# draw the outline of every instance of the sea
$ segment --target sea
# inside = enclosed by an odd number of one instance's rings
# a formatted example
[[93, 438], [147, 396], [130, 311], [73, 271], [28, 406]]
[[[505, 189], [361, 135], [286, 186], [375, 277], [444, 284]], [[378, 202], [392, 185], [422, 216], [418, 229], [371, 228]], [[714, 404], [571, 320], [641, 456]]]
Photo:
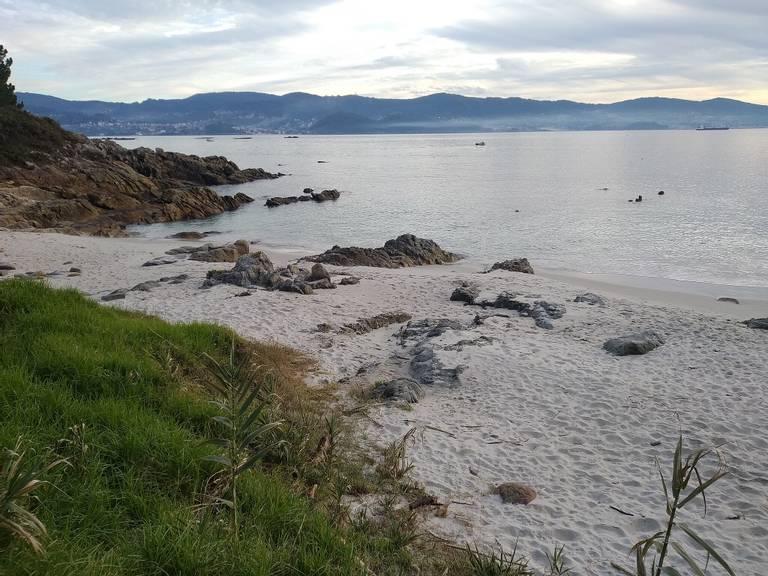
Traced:
[[[432, 239], [445, 248], [484, 263], [525, 256], [536, 266], [555, 270], [626, 275], [742, 286], [768, 287], [768, 130], [689, 131], [536, 132], [532, 133], [302, 136], [254, 135], [249, 139], [233, 136], [155, 136], [120, 142], [127, 147], [143, 146], [193, 154], [226, 156], [243, 168], [254, 167], [287, 174], [279, 179], [215, 188], [221, 194], [245, 193], [257, 200], [239, 210], [204, 220], [132, 227], [132, 232], [149, 237], [163, 237], [185, 230], [219, 230], [221, 239], [239, 239], [322, 252], [334, 245], [374, 247], [405, 232]], [[322, 203], [306, 202], [271, 208], [264, 206], [267, 197], [300, 195], [307, 186], [318, 191], [334, 187], [342, 192], [339, 200]]]

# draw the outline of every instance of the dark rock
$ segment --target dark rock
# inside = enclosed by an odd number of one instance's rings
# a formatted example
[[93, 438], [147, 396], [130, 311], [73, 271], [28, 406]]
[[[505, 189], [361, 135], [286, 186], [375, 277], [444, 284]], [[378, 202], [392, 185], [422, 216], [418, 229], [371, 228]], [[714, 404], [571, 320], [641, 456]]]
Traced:
[[354, 285], [359, 284], [360, 280], [360, 278], [353, 276], [346, 276], [341, 279], [340, 284], [344, 286], [349, 285]]
[[299, 280], [287, 279], [280, 283], [278, 287], [278, 290], [286, 292], [292, 292], [307, 295], [313, 294], [314, 289], [313, 286], [308, 283]]
[[450, 301], [455, 301], [464, 302], [469, 304], [473, 304], [475, 300], [479, 295], [479, 289], [475, 286], [467, 284], [464, 284], [456, 288], [450, 296]]
[[299, 198], [295, 196], [288, 197], [275, 197], [269, 198], [264, 205], [271, 208], [298, 202]]
[[229, 271], [219, 271], [213, 270], [208, 272], [206, 280], [202, 287], [209, 287], [224, 283], [245, 287], [258, 286], [270, 289], [276, 289], [281, 282], [280, 276], [275, 272], [273, 264], [263, 252], [259, 251], [239, 257], [233, 269]]
[[410, 339], [419, 339], [423, 340], [440, 336], [449, 330], [463, 330], [464, 327], [460, 321], [444, 318], [438, 319], [426, 318], [419, 320], [411, 321], [399, 331], [399, 336], [402, 343]]
[[424, 395], [423, 390], [419, 384], [411, 379], [403, 378], [399, 378], [388, 381], [377, 383], [372, 391], [372, 396], [385, 400], [393, 400], [411, 403], [417, 403]]
[[178, 261], [174, 258], [163, 257], [159, 257], [152, 260], [148, 261], [143, 264], [144, 267], [148, 267], [164, 265], [172, 264]]
[[341, 329], [342, 332], [352, 332], [358, 334], [364, 334], [376, 329], [382, 328], [393, 324], [406, 322], [411, 319], [410, 315], [404, 312], [388, 312], [366, 318], [362, 318], [354, 323], [344, 325]]
[[311, 194], [314, 190], [312, 188], [308, 188], [308, 187], [303, 189], [303, 194]]
[[309, 285], [314, 289], [335, 289], [336, 285], [328, 278], [324, 278], [319, 280], [308, 282]]
[[663, 195], [666, 193], [662, 190], [658, 192], [658, 195]]
[[495, 486], [493, 492], [501, 497], [502, 502], [506, 504], [519, 504], [526, 505], [533, 501], [537, 496], [536, 492], [532, 487], [522, 484], [514, 482], [510, 482]]
[[325, 190], [319, 193], [312, 192], [311, 195], [312, 199], [317, 202], [323, 202], [329, 200], [337, 200], [340, 196], [340, 192], [335, 189], [331, 189]]
[[605, 300], [600, 296], [593, 293], [588, 292], [580, 295], [575, 298], [573, 302], [581, 303], [585, 303], [591, 305], [598, 305], [602, 306], [605, 305]]
[[184, 232], [179, 232], [168, 237], [172, 239], [195, 240], [199, 240], [205, 238], [205, 234], [200, 232], [194, 231], [182, 231]]
[[309, 282], [312, 282], [320, 280], [326, 280], [330, 281], [330, 275], [321, 263], [317, 263], [312, 266], [309, 276], [305, 279]]
[[311, 196], [303, 195], [299, 197], [298, 196], [298, 201], [301, 202], [307, 202], [312, 200], [312, 198]]
[[192, 252], [189, 257], [192, 260], [207, 262], [235, 262], [240, 257], [249, 253], [250, 246], [248, 242], [244, 240], [239, 240], [231, 244], [227, 244], [220, 246], [214, 246], [207, 249], [203, 249]]
[[492, 307], [512, 310], [521, 313], [521, 315], [529, 315], [531, 308], [531, 304], [518, 300], [518, 294], [511, 292], [502, 292], [491, 304]]
[[768, 330], [768, 318], [754, 318], [743, 322], [750, 328], [757, 329]]
[[719, 302], [725, 302], [729, 303], [738, 304], [740, 303], [738, 299], [731, 297], [721, 297], [716, 300]]
[[71, 267], [69, 270], [70, 273], [75, 273], [79, 274], [82, 272], [80, 268], [76, 267]]
[[395, 268], [420, 265], [453, 263], [458, 260], [459, 256], [443, 250], [435, 242], [406, 234], [385, 243], [384, 247], [372, 249], [355, 247], [343, 248], [336, 246], [322, 254], [306, 258], [309, 261], [340, 266], [368, 266], [388, 268]]
[[7, 263], [4, 263], [0, 262], [0, 270], [5, 271], [12, 271], [17, 269], [12, 265]]
[[319, 323], [316, 328], [316, 331], [320, 333], [328, 333], [332, 331], [333, 327], [330, 323], [324, 322], [323, 323]]
[[161, 277], [159, 281], [162, 282], [169, 282], [173, 284], [178, 284], [185, 280], [189, 279], [189, 274], [180, 274], [180, 275], [168, 277]]
[[136, 285], [129, 290], [132, 291], [139, 291], [148, 292], [152, 289], [161, 287], [160, 281], [146, 281]]
[[252, 295], [252, 292], [247, 291], [243, 291], [245, 292], [242, 292], [235, 294], [235, 297], [247, 297]]
[[101, 297], [101, 301], [112, 301], [121, 299], [125, 299], [128, 289], [119, 289]]
[[603, 348], [610, 353], [618, 356], [637, 355], [645, 354], [664, 344], [664, 341], [659, 334], [653, 331], [645, 331], [640, 333], [625, 336], [608, 340], [603, 344]]
[[529, 261], [525, 258], [517, 258], [494, 263], [490, 270], [490, 271], [499, 270], [529, 274], [534, 274], [534, 271]]

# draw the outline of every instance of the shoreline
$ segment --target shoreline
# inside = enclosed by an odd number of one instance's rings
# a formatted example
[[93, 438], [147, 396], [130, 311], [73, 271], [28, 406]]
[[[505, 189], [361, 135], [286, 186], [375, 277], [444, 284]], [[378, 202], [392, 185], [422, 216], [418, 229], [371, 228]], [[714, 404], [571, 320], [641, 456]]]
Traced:
[[[344, 397], [370, 391], [377, 382], [409, 376], [417, 344], [431, 349], [434, 383], [422, 385], [426, 395], [416, 404], [371, 402], [359, 424], [373, 445], [395, 441], [416, 427], [418, 439], [406, 449], [415, 480], [447, 507], [444, 517], [424, 511], [424, 528], [451, 541], [515, 547], [532, 558], [532, 566], [546, 566], [545, 552], [562, 543], [576, 574], [605, 575], [611, 561], [624, 562], [633, 543], [659, 529], [664, 510], [655, 459], [667, 469], [678, 432], [684, 435], [687, 447], [720, 446], [734, 472], [708, 492], [709, 514], [702, 521], [698, 507], [685, 516], [707, 540], [714, 541], [738, 573], [757, 573], [768, 550], [768, 491], [764, 472], [768, 467], [768, 442], [761, 431], [768, 415], [764, 384], [768, 379], [768, 334], [739, 323], [750, 316], [768, 316], [768, 302], [750, 297], [741, 305], [718, 303], [708, 292], [717, 288], [661, 285], [626, 287], [595, 278], [542, 269], [535, 275], [498, 271], [480, 275], [485, 266], [470, 259], [447, 265], [392, 269], [327, 266], [336, 282], [344, 272], [360, 277], [360, 283], [307, 295], [256, 290], [247, 297], [236, 297], [244, 289], [228, 285], [199, 289], [208, 269], [232, 268], [232, 264], [182, 260], [166, 266], [142, 267], [143, 263], [177, 246], [204, 243], [165, 239], [91, 237], [29, 232], [0, 232], [0, 259], [24, 271], [63, 272], [47, 279], [52, 286], [77, 288], [97, 299], [113, 290], [183, 273], [190, 277], [176, 285], [165, 283], [149, 292], [135, 291], [109, 305], [155, 315], [173, 322], [208, 321], [228, 326], [246, 338], [278, 341], [308, 353], [320, 363], [314, 381], [337, 384]], [[547, 331], [509, 310], [484, 309], [448, 300], [461, 282], [474, 282], [488, 298], [505, 291], [566, 306], [566, 313]], [[398, 323], [358, 335], [336, 329], [360, 319], [399, 310], [429, 324], [445, 318], [453, 326], [437, 334], [404, 340]], [[666, 343], [644, 356], [617, 358], [601, 349], [607, 339], [646, 329], [658, 331]], [[502, 504], [492, 486], [511, 481], [533, 486], [539, 496], [528, 506]], [[278, 266], [304, 255], [307, 251], [258, 244]], [[594, 291], [606, 299], [604, 306], [573, 302], [584, 291]], [[81, 276], [67, 277], [70, 265], [83, 269]], [[332, 325], [328, 332], [317, 329], [322, 322]]]

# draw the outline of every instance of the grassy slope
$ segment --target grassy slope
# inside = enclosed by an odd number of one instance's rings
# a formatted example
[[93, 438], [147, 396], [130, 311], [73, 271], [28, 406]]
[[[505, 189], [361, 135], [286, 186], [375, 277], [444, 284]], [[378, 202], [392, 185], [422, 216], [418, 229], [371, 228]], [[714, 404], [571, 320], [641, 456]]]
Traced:
[[[360, 574], [357, 551], [323, 514], [313, 509], [306, 498], [295, 493], [277, 469], [250, 474], [241, 488], [243, 519], [240, 548], [235, 550], [224, 522], [199, 522], [193, 511], [196, 496], [213, 469], [200, 458], [212, 451], [205, 442], [213, 409], [194, 382], [204, 376], [195, 369], [203, 352], [224, 359], [232, 336], [224, 329], [210, 325], [170, 325], [157, 319], [102, 307], [71, 291], [53, 290], [39, 283], [13, 280], [0, 283], [0, 440], [0, 447], [11, 447], [19, 435], [41, 460], [50, 458], [53, 451], [70, 458], [74, 466], [53, 471], [52, 485], [42, 491], [35, 511], [48, 528], [47, 554], [37, 557], [21, 543], [0, 543], [0, 574], [112, 575], [125, 574], [189, 575], [240, 574]], [[84, 422], [86, 451], [77, 443], [61, 443], [61, 439], [74, 439], [68, 429]]]
[[66, 142], [75, 138], [73, 134], [60, 127], [53, 119], [38, 117], [12, 106], [0, 106], [0, 166], [4, 164], [20, 164], [27, 160], [36, 161], [40, 160], [35, 152], [50, 153], [60, 148]]

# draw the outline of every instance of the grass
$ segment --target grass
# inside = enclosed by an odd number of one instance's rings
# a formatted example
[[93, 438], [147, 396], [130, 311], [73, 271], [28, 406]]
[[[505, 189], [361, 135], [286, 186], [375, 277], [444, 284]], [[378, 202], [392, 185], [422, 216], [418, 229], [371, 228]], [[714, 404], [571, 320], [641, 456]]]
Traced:
[[20, 164], [26, 161], [40, 162], [42, 158], [39, 153], [50, 153], [60, 148], [75, 136], [62, 128], [53, 119], [38, 117], [12, 106], [0, 106], [0, 164]]
[[[207, 441], [219, 434], [210, 419], [218, 412], [201, 386], [210, 376], [199, 361], [205, 354], [226, 363], [233, 335], [223, 328], [204, 324], [171, 325], [153, 318], [98, 306], [73, 291], [53, 290], [38, 282], [11, 280], [0, 284], [0, 446], [13, 447], [21, 437], [28, 457], [43, 463], [66, 457], [73, 465], [50, 470], [44, 479], [51, 484], [38, 490], [38, 501], [29, 500], [28, 509], [47, 529], [44, 555], [22, 541], [6, 537], [0, 544], [0, 574], [155, 574], [159, 575], [256, 574], [364, 574], [360, 559], [365, 552], [292, 485], [289, 475], [279, 467], [258, 466], [238, 482], [240, 538], [236, 542], [227, 523], [197, 514], [196, 503], [216, 465], [203, 459], [216, 453]], [[255, 348], [251, 353], [265, 356], [264, 365], [279, 363], [285, 373], [291, 369], [274, 347]]]

